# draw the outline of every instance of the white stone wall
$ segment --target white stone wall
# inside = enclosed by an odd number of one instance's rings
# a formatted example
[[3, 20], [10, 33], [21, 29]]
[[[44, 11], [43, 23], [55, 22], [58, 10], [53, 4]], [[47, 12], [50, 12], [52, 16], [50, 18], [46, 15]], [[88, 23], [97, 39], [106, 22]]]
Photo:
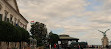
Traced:
[[[21, 14], [15, 11], [17, 10], [15, 10], [8, 5], [6, 4], [4, 0], [0, 0], [1, 10], [0, 9], [0, 14], [2, 14], [2, 21], [4, 21], [5, 15], [5, 11], [9, 12], [8, 13], [7, 18], [9, 18], [10, 21], [10, 17], [12, 14], [13, 17], [12, 19], [13, 23], [14, 26], [14, 23], [16, 23], [17, 24], [20, 19], [20, 21], [18, 25], [21, 27], [25, 28], [26, 30], [28, 22], [21, 16], [23, 15], [19, 15]], [[15, 22], [15, 19], [17, 19], [17, 21]], [[9, 0], [9, 1], [10, 1], [11, 0]]]

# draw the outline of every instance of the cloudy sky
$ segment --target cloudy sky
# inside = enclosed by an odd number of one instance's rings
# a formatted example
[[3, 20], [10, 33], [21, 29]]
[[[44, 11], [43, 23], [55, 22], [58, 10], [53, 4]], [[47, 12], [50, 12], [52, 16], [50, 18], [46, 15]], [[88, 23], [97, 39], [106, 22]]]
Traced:
[[[92, 45], [92, 44], [96, 45], [100, 45], [101, 43], [101, 39], [103, 35], [103, 34], [98, 31], [99, 30], [105, 31], [107, 29], [111, 29], [111, 0], [17, 0], [20, 12], [29, 22], [32, 21], [36, 21], [41, 22], [45, 24], [46, 24], [47, 28], [48, 28], [48, 32], [53, 31], [55, 33], [60, 35], [61, 34], [67, 34], [71, 36], [72, 37], [79, 38], [80, 40], [78, 41], [83, 41], [88, 42], [88, 44]], [[107, 36], [109, 39], [110, 42], [111, 40], [111, 30], [107, 32]], [[28, 30], [30, 30], [30, 22], [28, 25]]]

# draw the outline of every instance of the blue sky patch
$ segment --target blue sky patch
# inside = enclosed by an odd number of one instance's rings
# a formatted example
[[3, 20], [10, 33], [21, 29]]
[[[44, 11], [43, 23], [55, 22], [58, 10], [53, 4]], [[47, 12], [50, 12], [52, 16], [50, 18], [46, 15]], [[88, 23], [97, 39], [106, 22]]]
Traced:
[[87, 0], [90, 4], [84, 8], [86, 8], [86, 11], [96, 11], [99, 10], [95, 8], [97, 7], [101, 7], [103, 4], [103, 2], [102, 1], [92, 0]]
[[56, 28], [58, 29], [53, 29], [52, 32], [58, 34], [65, 32], [64, 31], [64, 29], [62, 28]]

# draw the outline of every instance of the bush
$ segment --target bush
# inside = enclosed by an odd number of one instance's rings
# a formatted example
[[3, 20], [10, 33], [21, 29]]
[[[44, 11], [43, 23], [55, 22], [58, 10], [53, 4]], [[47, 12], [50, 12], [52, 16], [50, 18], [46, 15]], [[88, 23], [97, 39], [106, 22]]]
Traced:
[[29, 35], [28, 31], [27, 31], [24, 29], [18, 26], [19, 27], [14, 26], [11, 24], [7, 22], [0, 21], [0, 41], [13, 42], [27, 41], [29, 37]]
[[29, 36], [30, 38], [28, 31], [25, 30], [25, 29], [18, 26], [16, 28], [18, 29], [21, 36], [21, 39], [19, 40], [24, 41], [28, 41]]

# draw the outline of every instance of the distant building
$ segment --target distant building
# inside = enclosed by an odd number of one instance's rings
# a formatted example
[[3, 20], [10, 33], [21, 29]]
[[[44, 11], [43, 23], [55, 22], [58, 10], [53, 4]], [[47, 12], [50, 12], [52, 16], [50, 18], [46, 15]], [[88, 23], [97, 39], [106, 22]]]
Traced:
[[16, 0], [0, 0], [0, 21], [4, 21], [9, 22], [14, 25], [17, 26], [24, 27], [22, 28], [27, 29], [27, 27], [28, 21], [20, 14], [17, 4]]
[[62, 47], [65, 47], [63, 48], [68, 47], [69, 47], [70, 44], [68, 43], [73, 42], [78, 42], [78, 40], [80, 39], [71, 37], [68, 35], [59, 35], [59, 39], [58, 43], [62, 45]]

